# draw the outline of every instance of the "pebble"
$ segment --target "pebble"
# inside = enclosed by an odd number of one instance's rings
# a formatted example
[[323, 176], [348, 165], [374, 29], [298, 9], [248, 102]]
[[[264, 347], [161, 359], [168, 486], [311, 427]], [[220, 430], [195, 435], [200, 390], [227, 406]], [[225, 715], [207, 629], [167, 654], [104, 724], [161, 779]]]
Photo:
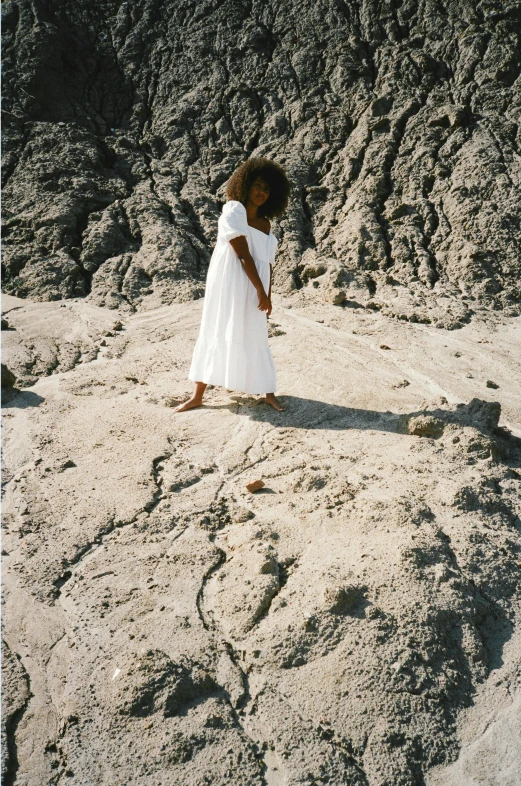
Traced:
[[246, 484], [246, 488], [249, 492], [254, 493], [254, 492], [259, 490], [265, 486], [264, 480], [260, 479], [248, 484]]

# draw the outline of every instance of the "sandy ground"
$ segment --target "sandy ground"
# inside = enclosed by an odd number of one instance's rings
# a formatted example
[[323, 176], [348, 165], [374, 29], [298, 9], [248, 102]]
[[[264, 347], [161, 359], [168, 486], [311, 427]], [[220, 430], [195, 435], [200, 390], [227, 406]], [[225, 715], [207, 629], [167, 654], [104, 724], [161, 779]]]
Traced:
[[[12, 330], [3, 331], [3, 362], [30, 387], [6, 394], [3, 406], [3, 583], [4, 667], [10, 686], [4, 689], [4, 783], [28, 786], [66, 782], [81, 784], [363, 784], [369, 786], [519, 786], [521, 773], [519, 631], [521, 410], [520, 321], [495, 312], [453, 332], [384, 318], [380, 313], [316, 303], [301, 294], [274, 298], [270, 340], [286, 412], [276, 413], [256, 397], [212, 387], [203, 408], [177, 415], [172, 408], [192, 390], [186, 376], [200, 321], [202, 300], [127, 316], [81, 302], [31, 303], [4, 295], [3, 308]], [[473, 399], [502, 405], [498, 431], [487, 405], [467, 407]], [[244, 486], [260, 478], [266, 486], [252, 495]]]

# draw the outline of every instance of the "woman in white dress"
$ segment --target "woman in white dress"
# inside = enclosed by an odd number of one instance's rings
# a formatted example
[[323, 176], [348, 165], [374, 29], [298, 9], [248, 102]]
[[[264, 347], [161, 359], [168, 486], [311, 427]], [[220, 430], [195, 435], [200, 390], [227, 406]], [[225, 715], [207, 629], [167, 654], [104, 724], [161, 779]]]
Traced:
[[218, 222], [218, 237], [209, 265], [200, 330], [193, 354], [189, 377], [196, 384], [191, 398], [176, 408], [178, 412], [202, 406], [205, 388], [209, 384], [221, 386], [231, 390], [254, 394], [265, 394], [265, 401], [279, 411], [285, 409], [275, 395], [276, 387], [276, 372], [268, 340], [267, 318], [272, 312], [271, 296], [272, 268], [278, 241], [272, 233], [269, 219], [282, 214], [287, 207], [290, 187], [286, 174], [280, 166], [264, 158], [251, 158], [236, 170], [228, 183], [226, 193], [229, 201], [225, 204]]

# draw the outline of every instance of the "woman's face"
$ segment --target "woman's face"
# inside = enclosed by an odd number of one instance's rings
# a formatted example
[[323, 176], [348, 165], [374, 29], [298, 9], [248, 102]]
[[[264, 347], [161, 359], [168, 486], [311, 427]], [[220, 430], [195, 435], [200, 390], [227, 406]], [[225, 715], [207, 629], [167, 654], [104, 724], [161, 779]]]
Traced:
[[269, 196], [270, 192], [270, 188], [266, 182], [262, 177], [257, 177], [249, 188], [248, 197], [249, 201], [258, 207], [265, 203]]

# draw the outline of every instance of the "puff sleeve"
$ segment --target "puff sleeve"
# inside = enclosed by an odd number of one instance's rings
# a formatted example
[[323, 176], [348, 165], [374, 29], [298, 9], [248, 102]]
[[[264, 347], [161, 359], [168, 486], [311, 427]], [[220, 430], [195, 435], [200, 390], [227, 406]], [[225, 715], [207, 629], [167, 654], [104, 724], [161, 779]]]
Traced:
[[218, 221], [218, 232], [222, 239], [227, 242], [239, 236], [243, 235], [249, 237], [246, 209], [244, 205], [240, 202], [235, 200], [230, 200], [224, 204], [221, 215]]

